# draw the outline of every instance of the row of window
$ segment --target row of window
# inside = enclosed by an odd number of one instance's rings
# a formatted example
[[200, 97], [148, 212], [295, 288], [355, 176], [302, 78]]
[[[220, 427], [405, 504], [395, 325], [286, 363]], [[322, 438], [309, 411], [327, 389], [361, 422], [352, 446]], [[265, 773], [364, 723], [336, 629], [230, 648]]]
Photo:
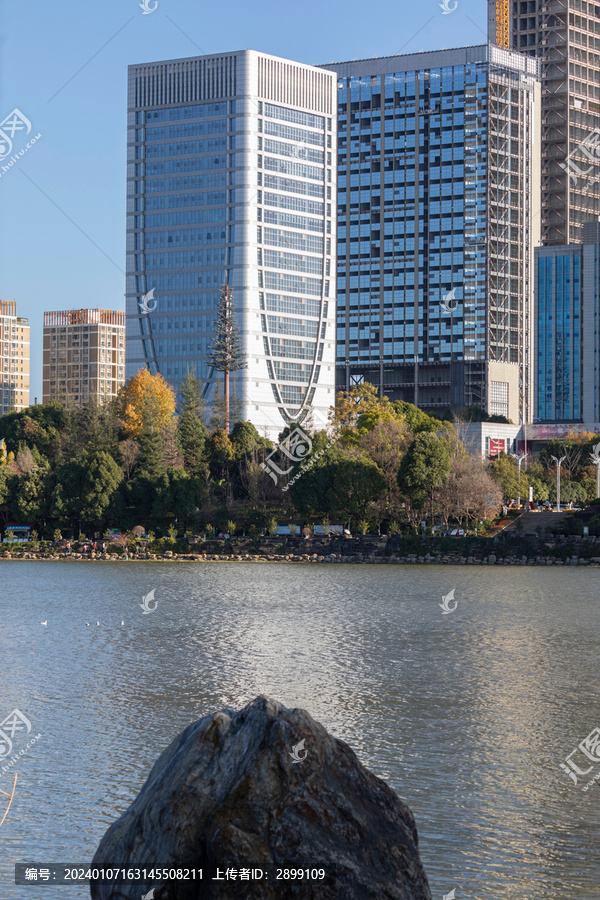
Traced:
[[306, 178], [318, 181], [323, 181], [325, 172], [323, 168], [318, 168], [302, 163], [278, 159], [273, 157], [265, 156], [263, 162], [264, 170], [279, 172], [303, 178]]
[[[168, 109], [150, 110], [138, 112], [136, 118], [137, 124], [172, 121], [206, 117], [218, 115], [227, 115], [227, 101], [223, 102], [211, 103]], [[231, 104], [230, 112], [235, 113], [235, 100]]]
[[217, 205], [221, 206], [227, 203], [227, 191], [212, 191], [196, 194], [184, 194], [162, 197], [148, 197], [136, 199], [136, 211], [176, 208], [187, 207], [196, 207], [206, 205], [210, 206]]
[[324, 232], [324, 222], [320, 220], [265, 209], [263, 212], [263, 220], [265, 224], [272, 224], [299, 229], [306, 231], [320, 232]]
[[[168, 157], [198, 153], [198, 154], [219, 152], [227, 149], [227, 137], [221, 138], [193, 141], [189, 141], [167, 144], [160, 144], [140, 146], [136, 147], [136, 159], [149, 159], [161, 157]], [[226, 156], [219, 157], [220, 165], [226, 165]]]
[[223, 222], [227, 220], [227, 209], [213, 209], [211, 210], [189, 210], [177, 213], [171, 213], [140, 216], [135, 217], [134, 225], [136, 229], [143, 228], [148, 228], [194, 224]]
[[[263, 253], [264, 259], [264, 265], [271, 268], [285, 269], [293, 271], [304, 272], [312, 274], [320, 274], [323, 269], [323, 262], [321, 258], [309, 257], [302, 257], [295, 254], [265, 249]], [[259, 265], [261, 264], [259, 255]]]
[[142, 259], [140, 255], [136, 255], [136, 271], [175, 269], [210, 266], [225, 266], [226, 252], [223, 247], [193, 252], [177, 251], [170, 253], [145, 253], [145, 266], [142, 265]]
[[[264, 150], [281, 156], [293, 157], [304, 160], [309, 163], [315, 163], [324, 164], [324, 151], [304, 145], [291, 144], [267, 138], [264, 138]], [[258, 149], [263, 149], [260, 145]]]
[[[189, 290], [201, 287], [221, 287], [223, 274], [222, 269], [205, 272], [177, 272], [163, 275], [159, 273], [152, 275], [151, 279], [141, 275], [136, 276], [136, 284], [135, 289], [138, 294], [146, 293], [152, 286], [158, 291], [168, 291]], [[136, 271], [142, 271], [141, 265]]]
[[[265, 336], [264, 341], [265, 353], [271, 356], [290, 359], [299, 359], [312, 360], [315, 358], [316, 346], [316, 342], [304, 341], [297, 341], [272, 337], [268, 339]], [[270, 340], [270, 353], [269, 352], [269, 340]], [[320, 346], [322, 352], [322, 344]]]
[[[210, 121], [189, 123], [185, 124], [154, 127], [146, 127], [144, 136], [141, 129], [136, 133], [136, 141], [150, 141], [181, 138], [195, 136], [227, 132], [228, 130], [228, 119], [216, 119]], [[235, 119], [230, 119], [231, 125], [230, 130], [235, 130]]]
[[[284, 247], [304, 252], [322, 254], [324, 249], [324, 241], [323, 237], [302, 234], [265, 227], [258, 226], [257, 241], [264, 244], [273, 246]], [[331, 252], [330, 244], [332, 244], [329, 238], [327, 242], [329, 246], [328, 253]]]
[[[325, 142], [323, 133], [310, 132], [302, 129], [277, 124], [272, 122], [266, 121], [264, 124], [264, 134], [282, 138], [287, 140], [314, 146], [324, 146]], [[262, 122], [258, 119], [258, 130], [262, 132]]]
[[282, 191], [315, 197], [323, 198], [324, 194], [324, 187], [320, 184], [312, 184], [294, 180], [287, 178], [265, 174], [264, 177], [264, 187]]
[[155, 192], [180, 191], [202, 188], [223, 186], [227, 184], [227, 177], [226, 173], [212, 173], [200, 176], [187, 176], [175, 178], [155, 179], [149, 179], [145, 181], [138, 181], [135, 185], [136, 193], [140, 194]]
[[[227, 156], [223, 156], [215, 158], [209, 157], [192, 158], [181, 160], [165, 160], [160, 162], [139, 164], [136, 167], [136, 177], [142, 177], [145, 175], [147, 177], [165, 174], [199, 171], [213, 170], [226, 167]], [[231, 184], [234, 179], [230, 179]]]
[[[272, 380], [283, 381], [291, 381], [303, 383], [309, 383], [312, 370], [312, 366], [304, 364], [285, 362], [274, 361], [268, 361], [269, 366], [274, 370], [275, 376], [271, 375]], [[316, 366], [314, 382], [318, 381], [320, 367]]]
[[300, 212], [323, 216], [325, 209], [324, 203], [322, 202], [291, 197], [265, 191], [263, 201], [265, 206], [270, 206], [294, 210]]
[[[318, 321], [292, 318], [281, 318], [274, 316], [262, 316], [263, 324], [263, 330], [266, 331], [268, 326], [268, 332], [271, 334], [282, 334], [316, 338], [318, 334]], [[327, 324], [323, 323], [323, 330]], [[324, 338], [324, 330], [322, 336]]]
[[[136, 249], [148, 249], [162, 247], [208, 245], [227, 242], [227, 232], [225, 227], [208, 226], [200, 229], [189, 229], [167, 232], [140, 232], [136, 234]], [[234, 231], [234, 226], [229, 226], [231, 243], [235, 240]]]
[[[266, 309], [271, 312], [304, 316], [320, 317], [320, 300], [314, 300], [306, 298], [288, 296], [280, 294], [266, 293]], [[265, 294], [259, 292], [259, 301], [261, 309], [265, 309]], [[324, 304], [323, 318], [327, 318], [328, 312], [328, 303]]]
[[[264, 272], [264, 286], [267, 290], [279, 292], [290, 292], [300, 294], [307, 294], [313, 296], [321, 296], [323, 287], [322, 279], [318, 279], [301, 276], [290, 275], [268, 270]], [[259, 287], [261, 287], [262, 273], [259, 271]], [[324, 295], [328, 296], [328, 292]]]
[[[264, 103], [264, 116], [290, 122], [312, 128], [323, 130], [325, 125], [325, 121], [323, 117], [318, 115], [303, 112], [267, 103]], [[331, 130], [331, 119], [327, 118], [328, 130]], [[259, 114], [262, 114], [262, 103], [259, 102]]]

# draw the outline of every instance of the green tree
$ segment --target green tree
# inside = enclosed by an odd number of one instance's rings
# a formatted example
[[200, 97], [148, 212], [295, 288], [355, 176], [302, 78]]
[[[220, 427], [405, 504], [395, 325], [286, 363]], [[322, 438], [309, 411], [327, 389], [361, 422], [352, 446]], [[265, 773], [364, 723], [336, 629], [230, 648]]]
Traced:
[[231, 466], [234, 459], [234, 450], [229, 436], [226, 431], [222, 429], [218, 429], [208, 436], [207, 443], [207, 451], [210, 474], [213, 480], [214, 485], [223, 489], [226, 499], [229, 499], [231, 493], [230, 472]]
[[438, 419], [425, 413], [419, 408], [410, 403], [403, 401], [393, 401], [391, 405], [398, 416], [404, 420], [412, 434], [416, 435], [423, 432], [436, 432], [442, 427], [443, 423]]
[[528, 484], [528, 479], [527, 474], [522, 467], [520, 489], [519, 488], [519, 475], [518, 464], [514, 458], [501, 452], [497, 457], [493, 458], [490, 463], [492, 476], [501, 488], [504, 500], [508, 502], [511, 499], [516, 499], [519, 495], [523, 498], [527, 496]]
[[368, 504], [380, 497], [386, 488], [386, 482], [378, 467], [372, 461], [361, 458], [349, 458], [339, 452], [324, 463], [307, 468], [298, 480], [291, 485], [290, 493], [295, 506], [300, 514], [306, 516], [318, 516], [327, 515], [333, 518], [364, 518]]
[[44, 535], [47, 522], [50, 515], [54, 481], [49, 464], [45, 461], [40, 465], [35, 465], [19, 478], [15, 485], [15, 492], [13, 506], [13, 515], [18, 522], [34, 524], [39, 532]]
[[445, 482], [451, 468], [450, 455], [447, 442], [442, 438], [433, 433], [425, 431], [417, 435], [402, 459], [397, 475], [398, 485], [402, 493], [408, 497], [414, 509], [422, 509], [428, 498], [431, 504], [433, 517], [433, 502], [436, 489]]
[[5, 465], [0, 466], [0, 530], [2, 539], [5, 537], [6, 525], [12, 516], [12, 509], [14, 496], [14, 492], [18, 479], [16, 475], [9, 466]]
[[49, 403], [31, 407], [19, 412], [14, 411], [0, 417], [0, 439], [4, 438], [8, 447], [17, 449], [20, 443], [32, 449], [37, 448], [43, 456], [54, 458], [60, 449], [60, 435], [65, 423], [66, 415], [64, 407], [58, 402], [53, 401]]
[[190, 475], [197, 476], [204, 475], [206, 470], [205, 449], [207, 430], [204, 420], [203, 395], [203, 384], [195, 375], [192, 370], [188, 369], [179, 386], [180, 396], [180, 416], [177, 428], [177, 437], [182, 454], [185, 468]]
[[154, 497], [150, 511], [153, 519], [160, 521], [174, 520], [179, 524], [184, 524], [194, 509], [200, 506], [204, 499], [206, 491], [204, 480], [199, 477], [190, 475], [182, 469], [170, 469], [153, 483], [153, 493]]
[[225, 406], [224, 413], [224, 431], [229, 435], [230, 421], [230, 373], [236, 371], [247, 368], [247, 354], [243, 351], [243, 347], [235, 317], [235, 310], [233, 298], [233, 292], [227, 281], [221, 290], [214, 337], [212, 341], [213, 345], [208, 356], [208, 364], [215, 370], [224, 374], [223, 389]]
[[103, 450], [85, 455], [81, 461], [71, 461], [62, 465], [57, 472], [57, 484], [52, 495], [52, 512], [58, 517], [68, 519], [74, 531], [77, 525], [82, 521], [91, 526], [101, 526], [106, 512], [123, 479], [123, 472], [111, 456]]

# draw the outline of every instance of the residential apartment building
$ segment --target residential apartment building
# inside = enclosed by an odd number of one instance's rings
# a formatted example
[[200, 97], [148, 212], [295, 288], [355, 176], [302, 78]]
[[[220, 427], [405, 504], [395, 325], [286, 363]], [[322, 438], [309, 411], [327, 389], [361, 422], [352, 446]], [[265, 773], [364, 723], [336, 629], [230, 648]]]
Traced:
[[223, 377], [208, 365], [220, 290], [227, 280], [232, 292], [248, 367], [232, 374], [232, 394], [237, 398], [242, 418], [249, 420], [263, 433], [274, 439], [287, 424], [299, 423], [319, 412], [325, 417], [335, 398], [335, 355], [336, 77], [325, 70], [249, 50], [130, 66], [128, 92], [127, 311], [127, 377], [144, 365], [176, 387], [189, 368], [206, 383], [209, 403], [216, 395]]
[[125, 379], [125, 312], [100, 309], [80, 309], [74, 310], [45, 312], [43, 331], [43, 403], [56, 400], [72, 406], [82, 406], [93, 400], [100, 401], [110, 400], [116, 396]]
[[345, 390], [362, 381], [369, 381], [392, 399], [403, 399], [435, 414], [474, 405], [518, 423], [531, 417], [531, 345], [533, 285], [533, 249], [539, 239], [539, 166], [534, 149], [539, 146], [539, 84], [536, 60], [492, 45], [478, 46], [328, 64], [338, 75], [338, 183], [337, 388]]
[[12, 410], [21, 410], [29, 406], [30, 372], [30, 327], [27, 318], [17, 317], [17, 305], [15, 301], [0, 300], [0, 416]]
[[534, 423], [583, 423], [591, 430], [598, 430], [600, 421], [600, 223], [596, 221], [584, 224], [582, 243], [538, 248], [535, 252], [536, 294], [535, 325], [535, 400]]
[[600, 5], [586, 0], [488, 0], [488, 36], [491, 42], [538, 58], [542, 85], [541, 176], [541, 202], [542, 206], [541, 237], [543, 244], [565, 245], [582, 241], [584, 222], [596, 219], [600, 213], [600, 132], [599, 127], [600, 101]]

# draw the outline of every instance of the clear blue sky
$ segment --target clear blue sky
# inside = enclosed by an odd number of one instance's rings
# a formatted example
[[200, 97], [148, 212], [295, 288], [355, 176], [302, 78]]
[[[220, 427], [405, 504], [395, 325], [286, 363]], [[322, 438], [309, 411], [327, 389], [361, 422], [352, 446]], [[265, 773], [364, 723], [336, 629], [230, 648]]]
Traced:
[[[43, 310], [88, 307], [124, 309], [125, 228], [126, 74], [127, 64], [250, 48], [311, 64], [484, 43], [487, 16], [485, 0], [447, 0], [454, 12], [443, 15], [439, 0], [367, 3], [356, 0], [303, 0], [299, 2], [198, 2], [194, 0], [159, 0], [156, 12], [144, 15], [137, 0], [0, 0], [0, 122], [16, 107], [22, 111], [42, 138], [0, 178], [0, 299], [17, 300], [19, 314], [30, 319], [32, 338], [31, 402], [41, 397], [41, 342]], [[15, 150], [28, 140], [16, 137]]]

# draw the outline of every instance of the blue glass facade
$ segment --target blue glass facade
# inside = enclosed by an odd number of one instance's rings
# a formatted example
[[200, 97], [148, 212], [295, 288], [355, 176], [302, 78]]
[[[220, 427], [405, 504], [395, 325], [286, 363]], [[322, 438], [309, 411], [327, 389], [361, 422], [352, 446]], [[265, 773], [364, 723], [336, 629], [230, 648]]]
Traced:
[[337, 386], [346, 390], [355, 382], [368, 379], [389, 396], [440, 411], [475, 405], [518, 418], [528, 392], [528, 351], [524, 339], [534, 287], [528, 261], [535, 233], [531, 142], [534, 124], [533, 101], [537, 85], [537, 63], [485, 46], [329, 65], [338, 73], [338, 155]]
[[[135, 158], [135, 177], [130, 187], [135, 210], [133, 238], [134, 247], [135, 291], [138, 298], [155, 288], [157, 309], [150, 315], [139, 314], [142, 359], [128, 359], [128, 375], [145, 363], [153, 373], [160, 371], [170, 382], [177, 383], [189, 368], [205, 381], [209, 376], [206, 359], [211, 342], [213, 324], [226, 264], [234, 262], [234, 208], [228, 201], [236, 164], [234, 145], [236, 128], [235, 101], [190, 104], [168, 109], [154, 108], [136, 111]], [[207, 140], [187, 140], [193, 135], [221, 135]], [[155, 214], [154, 210], [172, 208], [184, 210], [180, 212]], [[183, 175], [184, 171], [203, 173]]]
[[[594, 405], [597, 413], [598, 308], [597, 297], [597, 246], [580, 244], [568, 246], [536, 249], [535, 364], [535, 422], [584, 422], [584, 394], [594, 393]], [[588, 269], [584, 284], [584, 252], [593, 253], [593, 267]], [[594, 354], [589, 365], [583, 366], [584, 349], [587, 355]], [[585, 336], [588, 346], [584, 348], [584, 319], [587, 332]]]

